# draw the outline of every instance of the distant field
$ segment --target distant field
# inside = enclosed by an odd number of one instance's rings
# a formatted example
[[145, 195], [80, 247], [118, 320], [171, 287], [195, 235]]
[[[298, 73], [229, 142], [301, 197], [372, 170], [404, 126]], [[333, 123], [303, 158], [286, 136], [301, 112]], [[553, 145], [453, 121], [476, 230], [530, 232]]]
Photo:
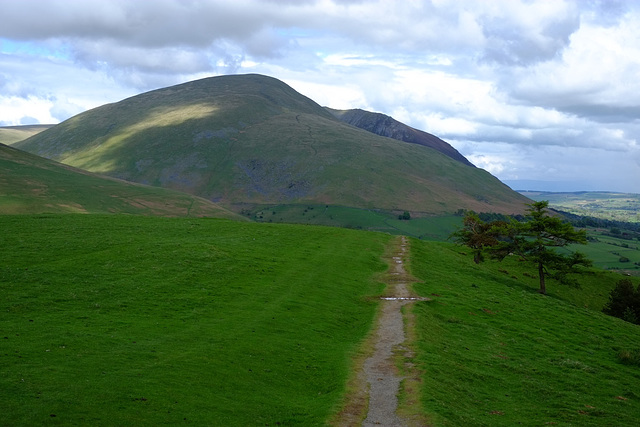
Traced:
[[[635, 223], [640, 222], [640, 194], [635, 194], [604, 192], [587, 192], [565, 193], [541, 192], [520, 192], [524, 195], [534, 200], [548, 200], [552, 208], [578, 215], [587, 216], [609, 220]], [[611, 229], [604, 229], [588, 228], [587, 231], [590, 237], [589, 245], [578, 245], [570, 248], [585, 253], [593, 262], [596, 267], [608, 270], [612, 270], [631, 275], [640, 276], [640, 241], [633, 237], [625, 239], [611, 235]]]
[[364, 209], [338, 206], [318, 205], [270, 205], [247, 208], [242, 213], [249, 218], [259, 222], [313, 224], [382, 232], [396, 235], [400, 234], [426, 240], [444, 241], [448, 239], [449, 235], [462, 225], [462, 217], [453, 215], [415, 217], [409, 220], [400, 220], [397, 216], [403, 212], [392, 212], [379, 209]]
[[640, 194], [605, 192], [584, 192], [566, 193], [544, 192], [519, 192], [522, 194], [536, 201], [547, 200], [552, 208], [580, 215], [612, 220], [628, 222], [640, 222]]
[[596, 267], [608, 270], [615, 270], [627, 275], [640, 276], [640, 241], [636, 240], [628, 240], [608, 235], [608, 230], [588, 229], [587, 231], [591, 241], [586, 245], [578, 245], [570, 247], [574, 250], [578, 250], [586, 254], [593, 262]]
[[0, 143], [8, 145], [21, 141], [27, 138], [43, 131], [55, 125], [24, 125], [22, 126], [18, 126], [0, 127]]

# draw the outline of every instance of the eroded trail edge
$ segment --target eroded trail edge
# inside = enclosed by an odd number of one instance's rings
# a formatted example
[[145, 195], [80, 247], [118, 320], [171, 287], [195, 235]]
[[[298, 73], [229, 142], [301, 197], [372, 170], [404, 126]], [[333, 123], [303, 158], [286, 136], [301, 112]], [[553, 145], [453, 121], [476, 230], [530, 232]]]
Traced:
[[[406, 271], [405, 263], [409, 254], [408, 240], [404, 235], [391, 242], [393, 250], [385, 259], [391, 265], [384, 278], [387, 286], [384, 296], [380, 297], [381, 304], [376, 326], [369, 343], [371, 348], [368, 355], [360, 365], [358, 375], [357, 392], [352, 392], [351, 401], [352, 410], [343, 411], [337, 425], [361, 426], [421, 426], [426, 424], [420, 415], [418, 393], [419, 375], [413, 367], [411, 346], [405, 329], [411, 327], [413, 321], [410, 308], [403, 310], [403, 306], [410, 306], [417, 301], [425, 301], [429, 299], [416, 296], [410, 291], [410, 284], [415, 281]], [[403, 401], [400, 406], [398, 396], [401, 388], [403, 382]], [[360, 417], [356, 414], [358, 406], [365, 408]], [[398, 364], [403, 368], [401, 373]], [[362, 420], [366, 411], [366, 419]]]

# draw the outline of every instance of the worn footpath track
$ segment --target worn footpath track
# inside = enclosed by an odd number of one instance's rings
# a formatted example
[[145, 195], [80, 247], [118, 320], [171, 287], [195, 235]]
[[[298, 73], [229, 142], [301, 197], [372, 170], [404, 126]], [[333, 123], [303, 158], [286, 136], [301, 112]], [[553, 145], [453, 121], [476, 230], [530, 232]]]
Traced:
[[[406, 336], [405, 325], [410, 323], [403, 313], [403, 306], [429, 299], [414, 296], [410, 290], [409, 285], [413, 280], [406, 270], [404, 264], [409, 253], [408, 240], [404, 235], [392, 242], [394, 247], [391, 257], [387, 260], [391, 265], [385, 280], [388, 286], [382, 299], [372, 343], [373, 349], [360, 368], [358, 386], [360, 392], [351, 397], [352, 405], [358, 406], [357, 400], [366, 402], [359, 404], [369, 408], [363, 423], [354, 412], [358, 412], [358, 408], [344, 411], [336, 425], [375, 427], [386, 426], [423, 426], [428, 424], [418, 415], [421, 411], [417, 408], [406, 408], [412, 405], [419, 405], [418, 396], [406, 396], [403, 403], [403, 416], [398, 413], [398, 395], [402, 380], [419, 382], [418, 374], [412, 367], [412, 356]], [[415, 388], [405, 387], [404, 393], [416, 393]], [[403, 367], [401, 375], [396, 364], [397, 359]]]

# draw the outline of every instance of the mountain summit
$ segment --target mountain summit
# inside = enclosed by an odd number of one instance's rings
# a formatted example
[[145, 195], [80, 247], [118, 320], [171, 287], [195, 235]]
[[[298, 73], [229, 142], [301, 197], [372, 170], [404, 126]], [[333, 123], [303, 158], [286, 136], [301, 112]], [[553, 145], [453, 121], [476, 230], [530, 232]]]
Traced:
[[465, 209], [506, 213], [522, 212], [524, 203], [529, 201], [485, 171], [427, 146], [380, 136], [340, 121], [332, 113], [277, 79], [260, 75], [232, 75], [208, 78], [148, 92], [85, 112], [15, 145], [19, 148], [72, 166], [126, 180], [188, 192], [239, 210], [246, 204], [320, 204], [407, 211], [435, 214]]

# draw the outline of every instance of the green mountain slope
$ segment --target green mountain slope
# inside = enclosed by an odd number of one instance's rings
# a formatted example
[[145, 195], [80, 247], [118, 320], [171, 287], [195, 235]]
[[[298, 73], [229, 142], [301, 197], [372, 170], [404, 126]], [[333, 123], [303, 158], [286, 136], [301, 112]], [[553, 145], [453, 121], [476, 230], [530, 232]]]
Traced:
[[379, 136], [343, 123], [323, 108], [276, 79], [258, 75], [235, 75], [209, 78], [149, 92], [80, 114], [15, 146], [33, 153], [84, 169], [131, 181], [185, 191], [238, 209], [243, 204], [316, 204], [339, 205], [363, 208], [394, 209], [433, 214], [455, 211], [459, 208], [507, 213], [521, 212], [528, 199], [512, 190], [484, 170], [465, 165], [431, 148]]
[[165, 189], [136, 184], [97, 175], [58, 163], [0, 144], [0, 214], [49, 213], [77, 212], [90, 213], [122, 213], [170, 216], [208, 216], [239, 219], [237, 215], [209, 201], [194, 196]]

